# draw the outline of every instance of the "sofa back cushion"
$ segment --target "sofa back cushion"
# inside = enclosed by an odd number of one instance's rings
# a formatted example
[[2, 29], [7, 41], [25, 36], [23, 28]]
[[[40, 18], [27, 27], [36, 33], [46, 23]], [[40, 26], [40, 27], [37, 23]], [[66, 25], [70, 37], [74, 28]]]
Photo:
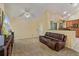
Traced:
[[57, 40], [61, 40], [64, 41], [65, 35], [63, 34], [56, 33], [46, 32], [45, 36], [49, 37], [54, 38]]

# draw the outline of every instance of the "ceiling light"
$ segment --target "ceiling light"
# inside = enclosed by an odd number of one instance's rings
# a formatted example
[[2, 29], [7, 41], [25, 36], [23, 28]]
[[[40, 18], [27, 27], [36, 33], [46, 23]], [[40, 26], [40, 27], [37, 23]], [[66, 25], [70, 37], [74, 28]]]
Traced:
[[68, 14], [69, 17], [71, 14]]
[[68, 11], [64, 11], [64, 14], [68, 13], [66, 12]]
[[26, 18], [30, 18], [31, 16], [29, 12], [27, 12], [24, 14]]
[[76, 7], [78, 4], [79, 3], [73, 3], [73, 7]]

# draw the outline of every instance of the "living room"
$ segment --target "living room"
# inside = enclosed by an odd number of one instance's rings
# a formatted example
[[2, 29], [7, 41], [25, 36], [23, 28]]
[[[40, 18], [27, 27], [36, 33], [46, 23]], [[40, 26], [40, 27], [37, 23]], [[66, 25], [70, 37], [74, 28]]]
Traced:
[[[20, 4], [14, 3], [3, 3], [5, 4], [0, 4], [0, 6], [3, 11], [6, 16], [7, 14], [7, 17], [9, 17], [10, 28], [11, 28], [12, 32], [14, 32], [14, 41], [12, 51], [9, 55], [16, 56], [43, 56], [41, 55], [46, 56], [46, 55], [49, 56], [72, 56], [70, 55], [78, 56], [79, 54], [79, 16], [78, 18], [79, 12], [78, 13], [79, 9], [79, 4], [77, 3], [54, 3], [56, 4], [52, 3], [18, 3]], [[52, 32], [53, 33], [52, 38], [56, 33], [56, 36], [60, 38], [61, 36], [61, 39], [64, 34], [66, 41], [64, 42], [64, 46], [63, 43], [59, 43], [60, 46], [56, 45], [59, 47], [62, 46], [63, 45], [63, 48], [61, 49], [59, 49], [57, 48], [58, 51], [56, 51], [56, 49], [52, 48], [54, 49], [49, 48], [45, 42], [45, 44], [39, 41], [42, 39], [38, 37], [42, 36], [45, 36], [47, 32], [51, 33], [49, 35], [47, 33], [48, 37]], [[51, 43], [55, 46], [54, 44], [56, 44], [56, 43], [52, 41], [54, 43]], [[57, 40], [56, 42], [58, 42]]]

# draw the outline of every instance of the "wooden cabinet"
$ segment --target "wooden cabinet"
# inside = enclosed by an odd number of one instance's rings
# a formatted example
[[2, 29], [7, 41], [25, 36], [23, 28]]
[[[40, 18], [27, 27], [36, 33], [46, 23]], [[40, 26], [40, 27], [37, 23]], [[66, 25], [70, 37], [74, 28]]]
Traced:
[[66, 21], [66, 28], [72, 30], [76, 31], [76, 37], [79, 37], [79, 19], [75, 20]]

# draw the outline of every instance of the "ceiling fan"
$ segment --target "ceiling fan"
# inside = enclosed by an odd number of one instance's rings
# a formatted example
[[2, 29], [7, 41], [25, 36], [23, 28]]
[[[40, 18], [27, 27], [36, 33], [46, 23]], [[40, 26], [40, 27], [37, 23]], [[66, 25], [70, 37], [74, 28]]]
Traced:
[[21, 15], [20, 13], [19, 17], [25, 16], [26, 18], [30, 18], [31, 16], [31, 14], [30, 9], [25, 8], [22, 12], [21, 10]]

